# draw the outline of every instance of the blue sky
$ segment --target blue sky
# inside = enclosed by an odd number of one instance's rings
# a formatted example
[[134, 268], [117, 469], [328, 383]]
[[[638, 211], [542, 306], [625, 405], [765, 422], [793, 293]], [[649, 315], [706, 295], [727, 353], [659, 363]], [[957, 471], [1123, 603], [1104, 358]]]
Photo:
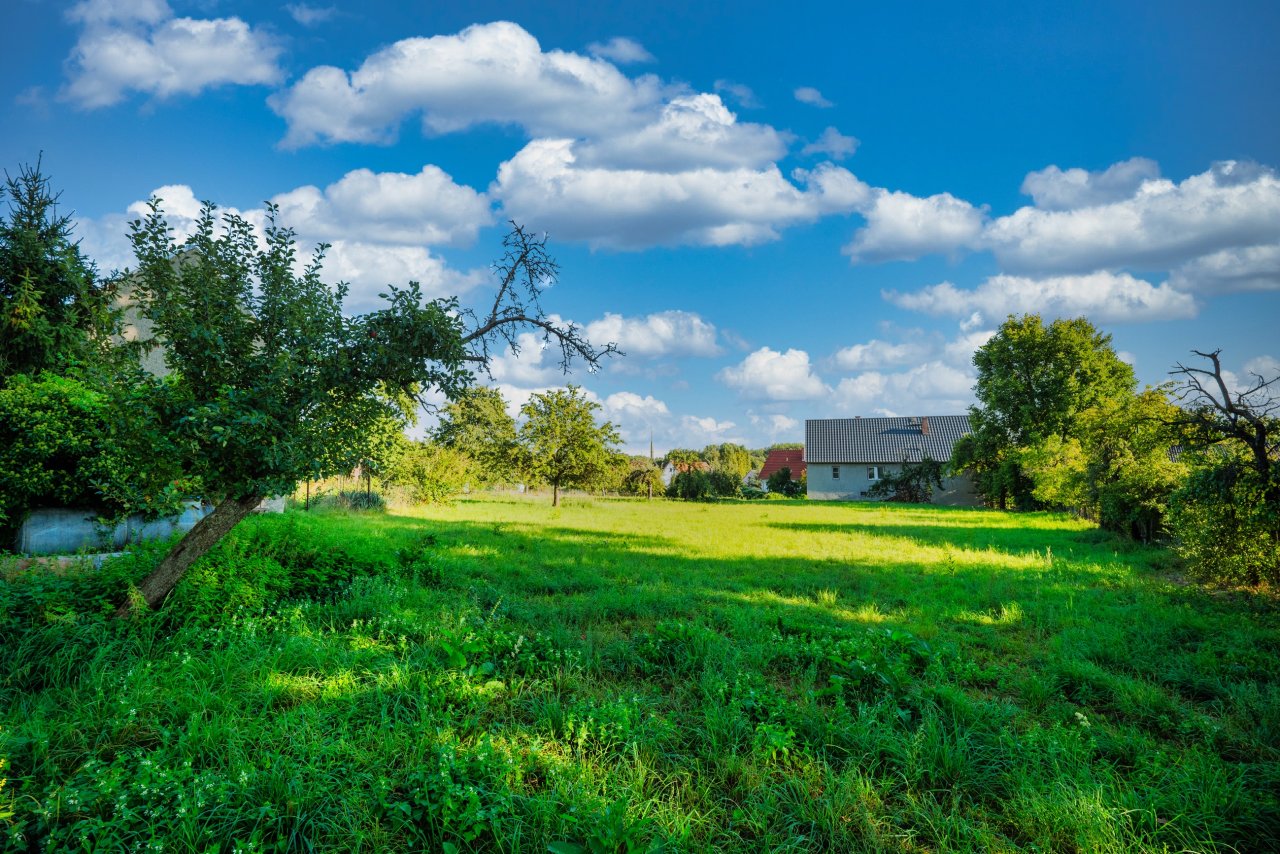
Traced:
[[[483, 304], [507, 219], [547, 233], [563, 273], [545, 305], [628, 352], [596, 375], [576, 374], [635, 450], [681, 446], [802, 440], [804, 418], [960, 413], [971, 400], [972, 353], [1009, 312], [1089, 317], [1152, 384], [1193, 349], [1219, 349], [1236, 375], [1280, 370], [1280, 245], [1280, 7], [1273, 3], [889, 4], [644, 3], [638, 4], [315, 2], [283, 5], [213, 0], [89, 0], [75, 4], [10, 0], [0, 12], [7, 38], [0, 60], [0, 164], [11, 171], [41, 155], [89, 252], [105, 270], [129, 265], [125, 223], [155, 193], [181, 228], [204, 198], [257, 219], [271, 199], [306, 243], [332, 242], [328, 275], [352, 282], [352, 310], [368, 309], [385, 283], [419, 279], [427, 291]], [[564, 382], [535, 344], [494, 361], [494, 379], [515, 406], [531, 392]]]

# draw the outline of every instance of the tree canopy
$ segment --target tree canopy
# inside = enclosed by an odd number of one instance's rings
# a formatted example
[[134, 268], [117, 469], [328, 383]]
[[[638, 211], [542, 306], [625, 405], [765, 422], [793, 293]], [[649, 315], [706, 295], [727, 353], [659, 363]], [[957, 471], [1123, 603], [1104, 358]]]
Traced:
[[219, 506], [170, 551], [140, 588], [147, 605], [157, 606], [190, 565], [268, 495], [290, 493], [301, 480], [347, 471], [369, 456], [367, 425], [397, 414], [395, 400], [431, 388], [455, 399], [473, 382], [473, 369], [486, 370], [494, 339], [515, 341], [515, 329], [531, 327], [560, 345], [563, 367], [577, 357], [594, 366], [615, 347], [594, 348], [574, 326], [556, 323], [541, 310], [540, 294], [557, 270], [541, 241], [515, 225], [504, 241], [505, 255], [494, 268], [498, 281], [491, 308], [482, 314], [462, 309], [455, 298], [425, 299], [417, 282], [387, 288], [382, 309], [353, 317], [342, 312], [347, 286], [328, 287], [320, 275], [324, 246], [299, 270], [293, 231], [278, 223], [276, 207], [269, 205], [262, 235], [243, 219], [205, 204], [189, 240], [176, 243], [158, 202], [152, 199], [148, 215], [132, 224], [131, 236], [138, 265], [127, 281], [140, 313], [152, 322], [155, 336], [148, 345], [160, 347], [172, 375], [178, 403], [171, 428], [184, 445], [190, 473], [199, 477]]
[[533, 395], [520, 411], [524, 421], [518, 434], [524, 450], [528, 473], [535, 481], [550, 484], [553, 488], [553, 506], [558, 505], [559, 490], [567, 486], [587, 486], [610, 473], [615, 466], [617, 454], [614, 448], [621, 439], [611, 422], [597, 424], [595, 417], [601, 406], [587, 398], [579, 387], [571, 386]]
[[958, 442], [952, 465], [973, 472], [978, 491], [992, 504], [1005, 508], [1010, 498], [1019, 509], [1035, 508], [1034, 484], [1023, 469], [1017, 452], [1053, 436], [1064, 440], [1073, 434], [1080, 413], [1105, 401], [1119, 400], [1131, 395], [1136, 384], [1131, 367], [1116, 356], [1109, 335], [1100, 332], [1085, 318], [1055, 320], [1047, 326], [1038, 314], [1010, 315], [992, 338], [975, 352], [977, 406], [969, 408], [973, 433]]
[[0, 220], [0, 379], [22, 373], [33, 377], [45, 370], [61, 370], [100, 357], [107, 351], [115, 320], [111, 307], [111, 289], [99, 281], [92, 263], [84, 258], [73, 238], [70, 216], [58, 213], [58, 197], [38, 165], [22, 167], [16, 176], [6, 175], [0, 197], [8, 196], [8, 215]]
[[443, 408], [435, 434], [436, 442], [465, 454], [476, 464], [472, 470], [479, 484], [510, 483], [519, 477], [519, 447], [515, 420], [508, 414], [506, 402], [497, 387], [473, 386], [463, 392]]

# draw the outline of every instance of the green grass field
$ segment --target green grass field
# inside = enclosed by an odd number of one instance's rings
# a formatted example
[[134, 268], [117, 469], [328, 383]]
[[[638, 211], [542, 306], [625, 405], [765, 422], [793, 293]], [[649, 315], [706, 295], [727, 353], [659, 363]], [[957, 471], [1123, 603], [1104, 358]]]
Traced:
[[1073, 519], [1052, 515], [778, 501], [716, 504], [570, 499], [558, 510], [538, 501], [473, 501], [401, 515], [291, 514], [249, 521], [183, 585], [165, 612], [133, 624], [106, 618], [110, 603], [156, 556], [144, 551], [97, 575], [58, 580], [26, 574], [0, 582], [0, 764], [0, 845], [19, 850], [702, 851], [1263, 851], [1280, 849], [1280, 607], [1268, 595], [1218, 592], [1176, 582], [1167, 552], [1118, 542]]

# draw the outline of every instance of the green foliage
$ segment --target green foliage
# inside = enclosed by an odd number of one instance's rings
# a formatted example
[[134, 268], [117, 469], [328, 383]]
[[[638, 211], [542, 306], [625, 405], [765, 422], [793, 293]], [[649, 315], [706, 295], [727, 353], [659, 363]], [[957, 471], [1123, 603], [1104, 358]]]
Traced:
[[1050, 436], [1021, 451], [1018, 462], [1035, 483], [1034, 496], [1046, 505], [1074, 509], [1108, 529], [1147, 542], [1161, 535], [1168, 498], [1186, 477], [1187, 466], [1170, 455], [1177, 438], [1171, 427], [1179, 410], [1170, 403], [1163, 389], [1148, 389], [1140, 394], [1106, 400], [1079, 413], [1073, 437]]
[[250, 223], [232, 214], [218, 218], [215, 207], [206, 204], [197, 219], [194, 233], [182, 246], [175, 245], [157, 201], [152, 201], [149, 215], [133, 224], [132, 239], [139, 266], [130, 279], [133, 295], [163, 346], [166, 363], [175, 370], [183, 405], [172, 427], [191, 450], [190, 466], [213, 494], [240, 497], [291, 493], [299, 481], [351, 470], [369, 459], [370, 426], [401, 417], [396, 397], [430, 386], [455, 395], [467, 382], [461, 327], [453, 300], [422, 301], [418, 285], [390, 289], [387, 308], [363, 316], [347, 317], [341, 309], [346, 287], [330, 288], [320, 280], [321, 246], [301, 275], [296, 275], [294, 232], [278, 224], [275, 207], [269, 208], [263, 250]]
[[938, 462], [926, 456], [920, 463], [904, 462], [900, 471], [887, 473], [867, 490], [868, 497], [908, 503], [931, 503], [935, 488], [941, 488], [943, 484], [943, 466]]
[[464, 454], [476, 464], [472, 473], [478, 486], [510, 483], [518, 481], [522, 467], [515, 420], [507, 413], [506, 402], [497, 388], [476, 386], [469, 389], [445, 406], [434, 438], [438, 443]]
[[784, 466], [769, 476], [766, 481], [769, 493], [773, 495], [781, 495], [789, 498], [798, 497], [805, 494], [804, 485], [792, 479], [792, 473], [789, 467]]
[[700, 501], [709, 500], [716, 495], [709, 473], [697, 468], [691, 468], [675, 474], [667, 488], [666, 493], [668, 497], [677, 498], [688, 501]]
[[743, 445], [732, 443], [724, 443], [717, 445], [708, 445], [702, 453], [702, 459], [709, 463], [714, 471], [722, 471], [733, 476], [739, 483], [752, 468], [752, 462], [750, 452]]
[[973, 360], [978, 372], [974, 392], [980, 404], [969, 409], [973, 432], [956, 445], [952, 465], [973, 473], [977, 489], [989, 503], [1004, 509], [1011, 500], [1018, 509], [1037, 508], [1033, 482], [1022, 469], [1018, 451], [1055, 436], [1065, 440], [1074, 435], [1079, 414], [1090, 408], [1131, 395], [1136, 382], [1131, 367], [1117, 358], [1109, 335], [1099, 332], [1085, 318], [1057, 319], [1046, 327], [1039, 315], [1029, 314], [1018, 317], [1011, 315], [989, 341], [977, 350]]
[[172, 388], [137, 373], [100, 392], [81, 380], [47, 374], [36, 380], [18, 374], [0, 389], [0, 527], [16, 528], [28, 510], [41, 506], [85, 507], [113, 519], [136, 513], [151, 517], [173, 513], [196, 486], [184, 477], [179, 459], [182, 449], [163, 428], [159, 415]]
[[665, 490], [660, 469], [650, 460], [646, 457], [632, 457], [628, 465], [629, 470], [624, 477], [620, 491], [625, 494], [640, 496], [655, 495], [662, 495]]
[[83, 257], [72, 235], [71, 217], [57, 213], [58, 198], [38, 165], [22, 167], [16, 177], [7, 175], [0, 197], [9, 196], [9, 215], [0, 220], [0, 384], [15, 374], [35, 375], [100, 362], [110, 353], [109, 338], [116, 331], [119, 317], [111, 308], [112, 290], [98, 281], [92, 263]]
[[711, 490], [716, 497], [738, 497], [741, 487], [741, 478], [732, 471], [719, 468], [714, 468], [707, 474]]
[[1173, 494], [1169, 509], [1169, 526], [1176, 538], [1176, 550], [1186, 560], [1189, 574], [1200, 580], [1220, 583], [1254, 585], [1259, 583], [1280, 584], [1280, 520], [1277, 516], [1277, 508], [1266, 500], [1268, 488], [1275, 489], [1278, 484], [1269, 484], [1242, 458], [1222, 460], [1222, 455], [1211, 454], [1191, 474], [1184, 485]]
[[474, 478], [479, 478], [477, 467], [470, 457], [458, 449], [444, 444], [413, 442], [399, 456], [396, 467], [389, 472], [387, 478], [388, 482], [408, 489], [411, 500], [419, 504], [447, 503], [455, 499]]
[[620, 440], [614, 425], [608, 422], [597, 424], [594, 417], [600, 406], [586, 398], [579, 387], [571, 386], [533, 395], [520, 411], [524, 421], [519, 431], [528, 473], [535, 482], [548, 483], [554, 487], [553, 504], [557, 503], [560, 488], [576, 485], [586, 487], [609, 479], [618, 466], [618, 454], [612, 449]]

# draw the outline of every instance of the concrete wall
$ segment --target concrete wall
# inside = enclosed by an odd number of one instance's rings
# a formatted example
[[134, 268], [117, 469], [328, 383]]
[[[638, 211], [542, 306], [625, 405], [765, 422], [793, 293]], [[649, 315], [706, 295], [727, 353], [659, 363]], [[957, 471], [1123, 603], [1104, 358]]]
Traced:
[[[808, 496], [812, 500], [870, 501], [864, 493], [876, 482], [867, 475], [872, 464], [862, 463], [822, 463], [808, 462]], [[943, 480], [943, 489], [934, 491], [933, 503], [945, 506], [981, 506], [981, 501], [974, 490], [971, 478], [967, 474]], [[878, 464], [881, 475], [899, 472], [902, 468], [901, 464]], [[839, 477], [833, 476], [833, 468], [839, 468]]]

